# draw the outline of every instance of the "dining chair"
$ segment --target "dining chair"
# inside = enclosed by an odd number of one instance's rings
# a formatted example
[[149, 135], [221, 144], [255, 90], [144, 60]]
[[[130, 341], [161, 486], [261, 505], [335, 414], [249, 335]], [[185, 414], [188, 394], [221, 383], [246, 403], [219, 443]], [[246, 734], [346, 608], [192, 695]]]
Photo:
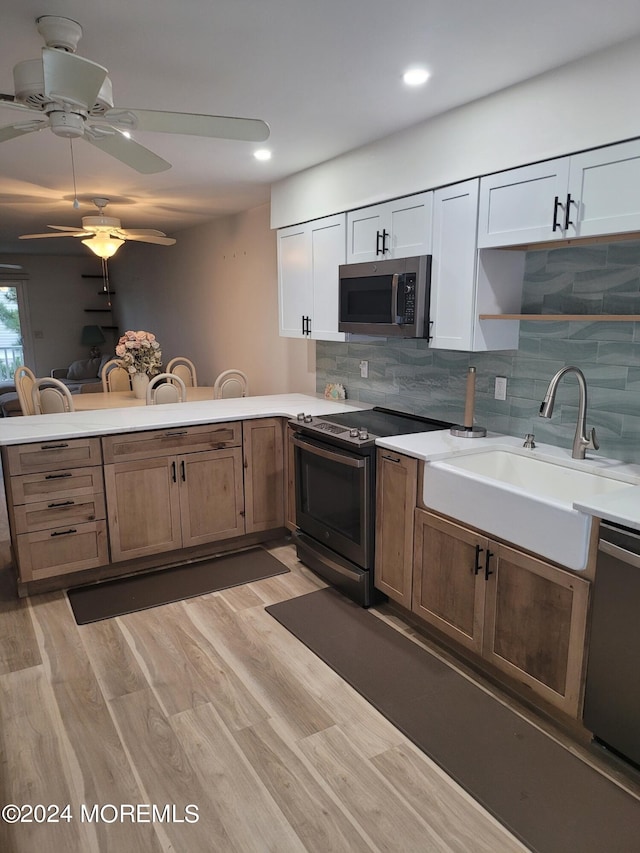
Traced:
[[170, 360], [166, 366], [166, 372], [171, 373], [181, 378], [186, 387], [197, 387], [197, 379], [195, 366], [191, 360], [185, 357], [175, 357]]
[[102, 369], [101, 373], [102, 387], [104, 392], [120, 391], [128, 391], [132, 389], [131, 381], [131, 377], [128, 371], [122, 366], [122, 362], [118, 359], [114, 358], [106, 362]]
[[27, 366], [19, 366], [14, 373], [14, 382], [18, 396], [20, 407], [24, 416], [36, 415], [31, 394], [32, 389], [36, 379], [35, 375]]
[[54, 413], [69, 412], [74, 412], [74, 407], [73, 398], [67, 386], [61, 381], [51, 377], [45, 377], [34, 381], [31, 393], [34, 410], [35, 415]]
[[182, 402], [186, 401], [186, 386], [182, 379], [178, 376], [172, 373], [163, 373], [155, 376], [149, 383], [146, 393], [146, 405]]
[[240, 397], [248, 396], [248, 378], [244, 372], [236, 369], [229, 369], [221, 373], [216, 379], [214, 385], [214, 399], [218, 399]]

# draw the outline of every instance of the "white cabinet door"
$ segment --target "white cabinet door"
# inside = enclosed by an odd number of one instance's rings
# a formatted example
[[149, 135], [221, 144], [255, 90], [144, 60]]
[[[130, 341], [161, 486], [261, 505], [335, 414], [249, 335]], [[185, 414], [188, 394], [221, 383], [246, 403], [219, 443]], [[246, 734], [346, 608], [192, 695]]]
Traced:
[[443, 349], [471, 351], [473, 344], [473, 332], [475, 320], [476, 238], [479, 181], [477, 179], [434, 191], [433, 246], [430, 317], [432, 323], [430, 347]]
[[346, 217], [344, 213], [310, 223], [311, 265], [313, 292], [313, 310], [311, 320], [311, 338], [320, 340], [344, 341], [346, 337], [344, 333], [338, 332], [338, 314], [339, 284], [338, 269], [340, 264], [344, 264], [346, 259]]
[[350, 212], [347, 215], [347, 263], [354, 263], [385, 259], [417, 256], [431, 253], [431, 241], [433, 192], [426, 192]]
[[620, 233], [640, 230], [640, 141], [632, 141], [572, 156], [569, 175], [570, 217], [573, 223], [567, 235], [582, 237]]
[[306, 328], [305, 319], [311, 316], [313, 303], [310, 256], [309, 225], [300, 225], [278, 230], [277, 237], [278, 289], [279, 295], [279, 336], [296, 337], [304, 337]]
[[521, 309], [525, 253], [520, 251], [488, 249], [476, 252], [476, 235], [478, 212], [479, 180], [475, 179], [438, 190], [434, 194], [434, 218], [431, 296], [431, 348], [467, 351], [509, 350], [518, 348], [519, 322], [510, 320], [479, 320], [479, 314], [518, 313]]
[[277, 236], [278, 277], [279, 291], [279, 335], [290, 337], [309, 337], [322, 340], [345, 341], [345, 334], [338, 332], [338, 266], [345, 261], [346, 249], [345, 226], [345, 214], [334, 216], [279, 230]]
[[565, 238], [566, 204], [570, 157], [566, 157], [490, 175], [481, 179], [478, 230], [478, 248], [524, 244]]

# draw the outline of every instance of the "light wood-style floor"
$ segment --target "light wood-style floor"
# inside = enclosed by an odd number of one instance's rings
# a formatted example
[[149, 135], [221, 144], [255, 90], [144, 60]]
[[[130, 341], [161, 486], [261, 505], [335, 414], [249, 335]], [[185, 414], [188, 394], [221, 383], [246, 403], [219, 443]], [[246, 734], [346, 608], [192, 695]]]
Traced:
[[[6, 527], [0, 546], [3, 585], [0, 597], [0, 738], [2, 773], [0, 804], [70, 804], [70, 822], [0, 824], [0, 850], [4, 853], [68, 853], [162, 851], [166, 853], [254, 853], [390, 851], [408, 853], [507, 853], [526, 849], [343, 681], [263, 610], [265, 605], [318, 589], [322, 583], [296, 560], [294, 549], [286, 542], [269, 549], [292, 569], [287, 575], [79, 628], [63, 591], [17, 601], [11, 580]], [[114, 820], [123, 804], [175, 805], [175, 821], [149, 823]], [[106, 822], [82, 821], [82, 806], [98, 805]], [[198, 822], [184, 821], [188, 804], [197, 806]]]

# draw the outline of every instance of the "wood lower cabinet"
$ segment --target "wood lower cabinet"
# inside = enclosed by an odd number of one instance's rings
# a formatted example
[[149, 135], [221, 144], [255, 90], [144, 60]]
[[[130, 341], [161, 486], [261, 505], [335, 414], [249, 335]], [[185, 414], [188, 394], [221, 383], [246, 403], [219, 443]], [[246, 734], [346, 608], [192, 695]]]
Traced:
[[[111, 555], [114, 562], [137, 558], [241, 535], [245, 532], [241, 430], [239, 424], [217, 425], [216, 429], [198, 427], [104, 438], [105, 458], [123, 460], [105, 465], [105, 476]], [[216, 450], [199, 450], [211, 442], [222, 447]], [[190, 450], [185, 453], [167, 454], [172, 447]]]
[[417, 459], [409, 457], [386, 450], [377, 450], [376, 517], [376, 549], [374, 578], [375, 586], [395, 601], [411, 609], [412, 589], [413, 537], [413, 512], [417, 497]]
[[89, 438], [8, 446], [2, 452], [8, 511], [19, 584], [23, 584], [100, 566], [108, 562], [108, 553], [102, 461], [99, 438]]
[[283, 425], [281, 418], [265, 418], [243, 422], [243, 431], [245, 514], [245, 528], [247, 533], [259, 532], [283, 526], [285, 513], [284, 502], [284, 470]]
[[580, 711], [585, 642], [590, 584], [587, 580], [460, 525], [417, 508], [415, 516], [413, 611], [440, 631], [481, 656], [493, 666], [525, 685], [546, 701], [575, 717]]

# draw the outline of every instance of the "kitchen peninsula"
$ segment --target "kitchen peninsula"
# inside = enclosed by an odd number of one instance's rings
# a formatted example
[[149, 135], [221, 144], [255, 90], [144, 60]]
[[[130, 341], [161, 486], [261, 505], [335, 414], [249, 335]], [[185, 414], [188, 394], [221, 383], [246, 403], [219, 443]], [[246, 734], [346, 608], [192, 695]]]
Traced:
[[310, 395], [292, 394], [45, 415], [1, 421], [0, 442], [12, 547], [20, 596], [179, 563], [263, 541], [284, 532], [284, 428], [287, 419], [302, 412], [317, 414], [363, 408]]

